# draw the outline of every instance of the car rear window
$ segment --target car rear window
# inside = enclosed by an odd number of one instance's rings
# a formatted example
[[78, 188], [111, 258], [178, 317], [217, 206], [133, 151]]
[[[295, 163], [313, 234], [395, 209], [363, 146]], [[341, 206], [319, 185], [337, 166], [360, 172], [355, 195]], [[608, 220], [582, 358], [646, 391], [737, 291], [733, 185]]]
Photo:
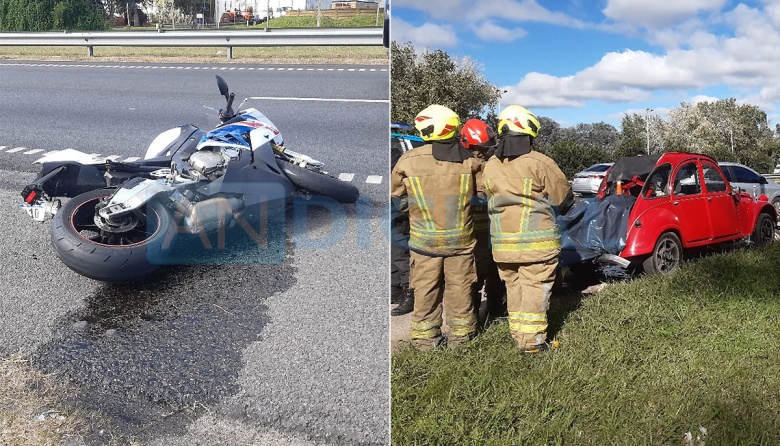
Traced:
[[610, 166], [609, 164], [600, 164], [592, 166], [585, 170], [587, 172], [604, 172], [608, 170]]

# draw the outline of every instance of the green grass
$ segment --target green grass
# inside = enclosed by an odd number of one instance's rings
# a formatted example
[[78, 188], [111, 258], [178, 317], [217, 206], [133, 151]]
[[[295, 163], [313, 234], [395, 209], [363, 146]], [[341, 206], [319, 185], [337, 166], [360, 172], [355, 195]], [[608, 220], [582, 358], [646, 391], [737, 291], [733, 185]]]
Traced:
[[707, 445], [780, 445], [780, 273], [780, 243], [763, 249], [745, 250], [710, 256], [687, 264], [671, 276], [649, 277], [612, 285], [592, 297], [558, 303], [550, 315], [552, 326], [563, 327], [555, 334], [562, 347], [535, 357], [519, 357], [514, 350], [505, 322], [493, 325], [474, 342], [458, 350], [423, 353], [404, 348], [392, 359], [392, 440], [395, 445], [679, 445], [687, 431], [695, 435], [701, 425], [709, 431]]
[[[208, 48], [186, 47], [94, 47], [94, 57], [89, 58], [85, 47], [66, 47], [0, 46], [0, 59], [69, 60], [113, 61], [137, 61], [195, 63], [201, 62], [212, 63], [226, 63], [226, 48], [220, 47]], [[383, 47], [344, 47], [340, 46], [313, 47], [233, 47], [233, 63], [304, 63], [367, 64], [388, 65], [387, 50]]]
[[[377, 26], [376, 12], [342, 17], [333, 17], [321, 16], [320, 27], [374, 27], [383, 25], [384, 15], [380, 13]], [[268, 24], [268, 28], [312, 28], [316, 27], [316, 16], [301, 16], [288, 15], [272, 19]], [[266, 25], [262, 24], [257, 26], [263, 28]]]

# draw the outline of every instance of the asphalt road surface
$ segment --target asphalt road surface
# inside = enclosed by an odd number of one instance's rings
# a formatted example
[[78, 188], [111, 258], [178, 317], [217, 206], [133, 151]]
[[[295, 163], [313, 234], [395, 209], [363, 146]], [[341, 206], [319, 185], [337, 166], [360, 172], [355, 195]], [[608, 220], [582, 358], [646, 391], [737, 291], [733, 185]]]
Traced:
[[[72, 384], [77, 392], [62, 397], [67, 404], [99, 414], [84, 439], [89, 445], [134, 438], [153, 445], [279, 444], [388, 444], [389, 388], [386, 210], [388, 158], [388, 72], [385, 67], [333, 66], [245, 66], [46, 63], [0, 61], [0, 227], [3, 279], [0, 306], [0, 356], [22, 351], [32, 357], [34, 366]], [[144, 281], [133, 284], [105, 284], [76, 275], [59, 261], [49, 244], [49, 222], [35, 223], [18, 207], [21, 188], [35, 176], [32, 161], [46, 152], [68, 148], [124, 159], [142, 156], [156, 133], [185, 122], [206, 128], [216, 125], [215, 112], [202, 106], [223, 107], [213, 74], [223, 76], [238, 97], [265, 97], [247, 104], [264, 112], [281, 129], [288, 147], [323, 161], [330, 172], [358, 186], [362, 200], [339, 211], [310, 208], [304, 224], [287, 221], [281, 257], [247, 244], [217, 253], [200, 265], [166, 265]]]

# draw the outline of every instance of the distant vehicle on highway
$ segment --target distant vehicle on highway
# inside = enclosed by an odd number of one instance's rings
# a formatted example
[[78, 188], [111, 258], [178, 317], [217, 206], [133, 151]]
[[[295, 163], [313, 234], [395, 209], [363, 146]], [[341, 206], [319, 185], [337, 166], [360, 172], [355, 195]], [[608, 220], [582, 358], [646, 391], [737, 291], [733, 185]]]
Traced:
[[584, 195], [594, 195], [598, 192], [600, 184], [604, 178], [607, 171], [614, 163], [600, 163], [589, 167], [582, 171], [575, 174], [572, 186], [572, 192]]
[[741, 164], [730, 162], [719, 162], [718, 164], [733, 187], [738, 187], [743, 191], [751, 194], [756, 197], [762, 195], [766, 195], [769, 201], [780, 214], [780, 184], [770, 181], [765, 177], [749, 167]]

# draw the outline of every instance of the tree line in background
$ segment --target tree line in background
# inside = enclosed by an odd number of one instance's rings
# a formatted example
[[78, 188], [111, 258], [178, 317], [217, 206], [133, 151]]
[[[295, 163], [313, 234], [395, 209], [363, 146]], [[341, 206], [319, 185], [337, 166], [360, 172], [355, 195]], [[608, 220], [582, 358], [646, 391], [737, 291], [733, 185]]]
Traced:
[[74, 30], [98, 30], [107, 28], [104, 5], [100, 1], [94, 0], [0, 0], [0, 31], [25, 31]]
[[16, 31], [89, 30], [100, 30], [107, 29], [115, 18], [121, 18], [121, 24], [129, 24], [133, 26], [142, 26], [148, 19], [140, 6], [154, 4], [164, 19], [171, 20], [171, 16], [176, 16], [178, 20], [189, 21], [198, 13], [206, 13], [210, 16], [215, 0], [143, 0], [139, 1], [113, 0], [0, 0], [0, 31]]
[[[631, 156], [638, 150], [646, 150], [650, 145], [650, 153], [681, 151], [707, 154], [719, 161], [732, 161], [747, 165], [762, 173], [772, 172], [780, 154], [780, 124], [770, 127], [766, 113], [756, 106], [747, 104], [738, 104], [734, 97], [715, 101], [692, 104], [682, 103], [679, 108], [671, 109], [665, 119], [656, 115], [628, 114], [621, 121], [620, 129], [603, 122], [563, 127], [552, 119], [538, 115], [541, 129], [535, 143], [537, 149], [553, 158], [568, 177], [594, 164], [613, 161], [624, 156]], [[457, 59], [440, 50], [417, 53], [411, 43], [400, 45], [393, 41], [391, 51], [391, 117], [393, 121], [412, 122], [417, 113], [434, 102], [450, 107], [461, 117], [462, 122], [472, 117], [479, 117], [495, 127], [499, 90], [482, 76], [479, 67], [468, 58]]]

